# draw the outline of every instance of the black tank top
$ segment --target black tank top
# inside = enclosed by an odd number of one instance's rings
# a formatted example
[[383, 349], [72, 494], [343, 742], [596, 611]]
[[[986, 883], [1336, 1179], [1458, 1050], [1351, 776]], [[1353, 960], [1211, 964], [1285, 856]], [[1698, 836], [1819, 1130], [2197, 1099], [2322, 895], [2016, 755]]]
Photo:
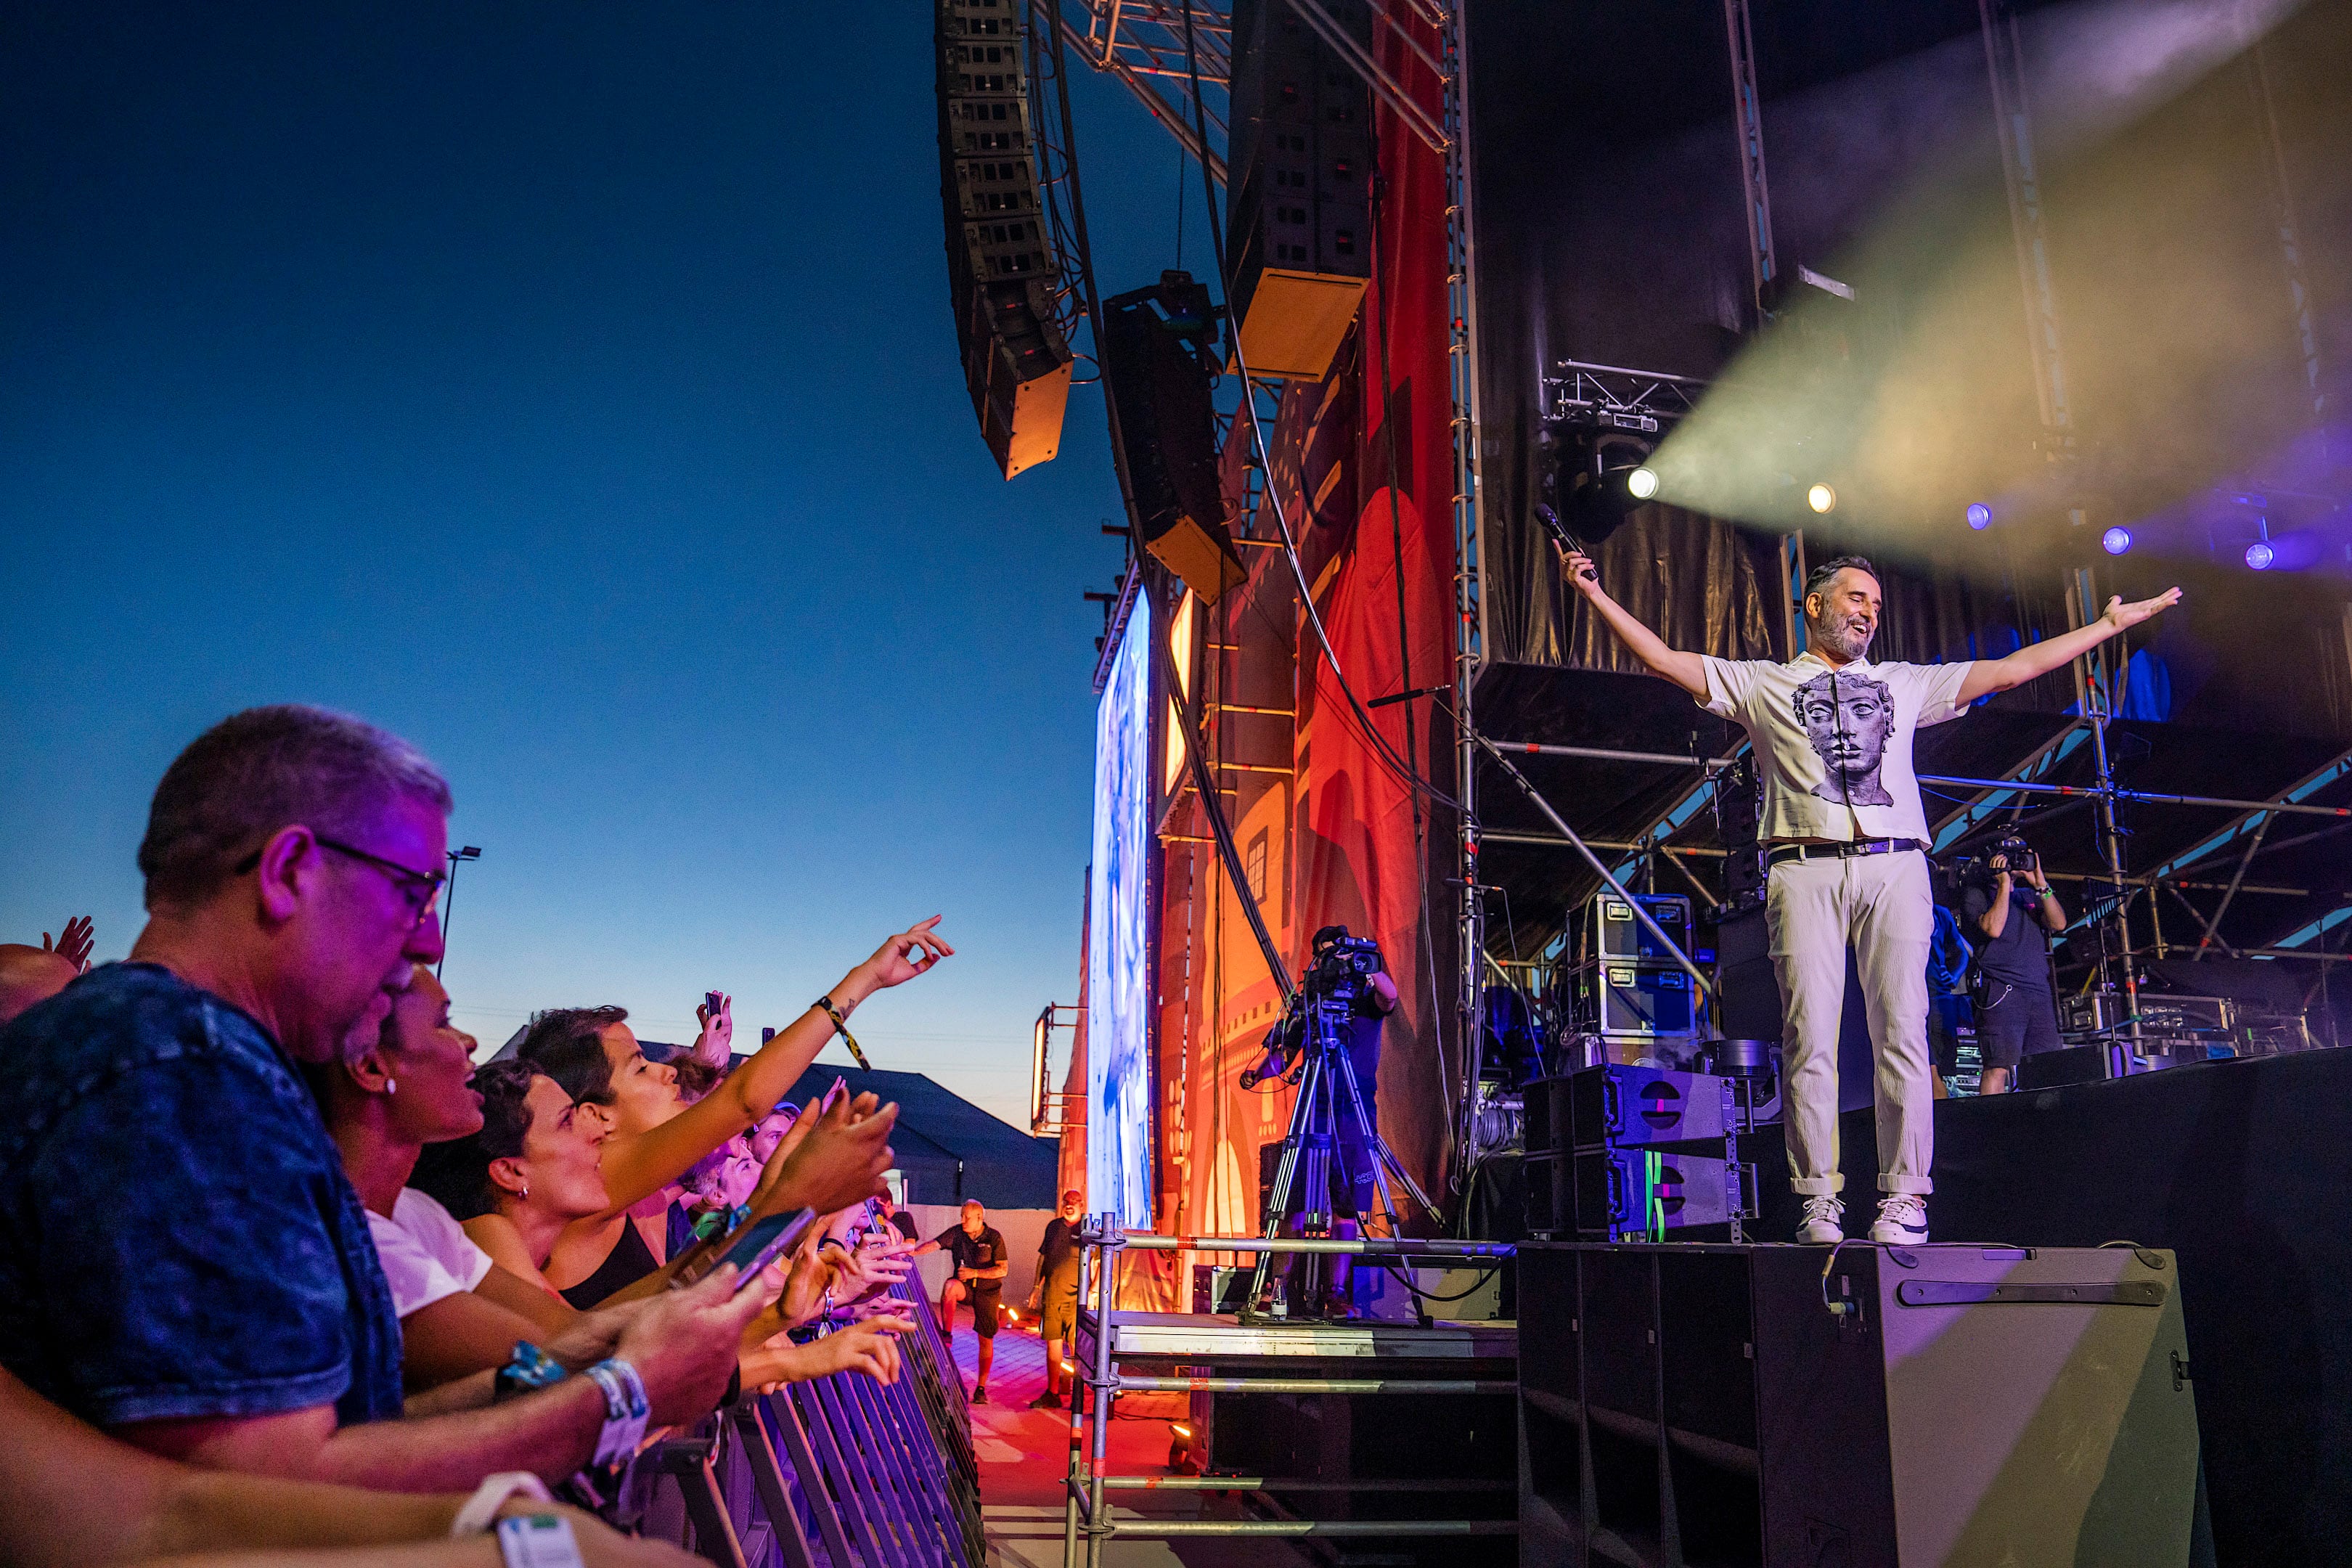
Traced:
[[566, 1301], [580, 1310], [592, 1310], [610, 1296], [658, 1269], [661, 1266], [654, 1258], [633, 1218], [624, 1217], [618, 1240], [602, 1264], [587, 1279], [559, 1292]]

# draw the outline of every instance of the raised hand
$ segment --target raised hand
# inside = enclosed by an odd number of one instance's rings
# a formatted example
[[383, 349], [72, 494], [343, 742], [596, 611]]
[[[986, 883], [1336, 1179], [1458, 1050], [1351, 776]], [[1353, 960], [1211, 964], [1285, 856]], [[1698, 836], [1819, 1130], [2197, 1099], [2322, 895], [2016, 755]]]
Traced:
[[711, 1067], [724, 1068], [730, 1062], [733, 1025], [730, 996], [721, 994], [719, 1011], [714, 1016], [706, 1002], [698, 1004], [694, 1011], [701, 1031], [692, 1049], [693, 1056]]
[[824, 1214], [845, 1208], [888, 1191], [882, 1176], [891, 1166], [892, 1153], [887, 1140], [898, 1111], [896, 1104], [874, 1108], [874, 1096], [836, 1100], [820, 1113], [804, 1113], [800, 1121], [811, 1129], [787, 1159], [771, 1191], [775, 1201], [812, 1207]]
[[877, 989], [895, 986], [928, 971], [942, 958], [952, 955], [954, 950], [936, 935], [935, 928], [942, 917], [935, 916], [887, 939], [863, 965]]
[[1579, 592], [1589, 597], [1601, 591], [1596, 567], [1588, 555], [1580, 551], [1570, 551], [1565, 553], [1564, 559], [1570, 583]]
[[2181, 590], [2177, 586], [2149, 599], [2126, 604], [2118, 595], [2111, 597], [2102, 617], [2119, 632], [2147, 619], [2178, 603], [2181, 597]]
[[911, 1255], [915, 1244], [899, 1239], [885, 1243], [871, 1236], [856, 1248], [835, 1259], [844, 1289], [836, 1289], [837, 1299], [845, 1295], [854, 1300], [873, 1297], [908, 1277], [914, 1267]]
[[900, 1331], [896, 1320], [875, 1318], [829, 1333], [805, 1348], [815, 1352], [820, 1370], [814, 1375], [824, 1375], [841, 1371], [861, 1371], [885, 1385], [895, 1383], [899, 1375], [901, 1356], [896, 1337]]
[[87, 971], [89, 966], [89, 956], [94, 944], [91, 916], [70, 917], [53, 943], [49, 933], [44, 931], [42, 944], [44, 951], [52, 951], [72, 963], [78, 971]]

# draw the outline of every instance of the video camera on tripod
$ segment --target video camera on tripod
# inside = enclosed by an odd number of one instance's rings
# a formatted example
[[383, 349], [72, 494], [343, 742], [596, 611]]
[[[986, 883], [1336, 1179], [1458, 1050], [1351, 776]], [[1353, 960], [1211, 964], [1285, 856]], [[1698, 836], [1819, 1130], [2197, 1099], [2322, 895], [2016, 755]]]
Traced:
[[1318, 930], [1314, 940], [1315, 959], [1304, 975], [1292, 1005], [1265, 1037], [1265, 1054], [1257, 1065], [1242, 1072], [1239, 1083], [1245, 1091], [1276, 1077], [1294, 1080], [1303, 1066], [1305, 1048], [1309, 1042], [1311, 1016], [1320, 1009], [1326, 1019], [1335, 1022], [1352, 1014], [1358, 1003], [1371, 990], [1370, 978], [1384, 969], [1377, 942], [1350, 937], [1344, 924]]

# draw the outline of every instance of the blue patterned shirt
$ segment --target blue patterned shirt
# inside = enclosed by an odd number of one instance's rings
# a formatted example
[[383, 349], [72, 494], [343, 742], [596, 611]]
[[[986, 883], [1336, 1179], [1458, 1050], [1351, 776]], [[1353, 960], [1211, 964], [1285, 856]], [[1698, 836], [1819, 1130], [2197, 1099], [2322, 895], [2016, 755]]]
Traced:
[[341, 1426], [399, 1415], [403, 1405], [399, 1321], [360, 1204], [308, 1088], [269, 1034], [244, 1011], [152, 964], [118, 963], [92, 971], [0, 1032], [0, 1068], [9, 1090], [0, 1100], [0, 1363], [47, 1398], [100, 1426], [169, 1418], [261, 1416], [333, 1403]]

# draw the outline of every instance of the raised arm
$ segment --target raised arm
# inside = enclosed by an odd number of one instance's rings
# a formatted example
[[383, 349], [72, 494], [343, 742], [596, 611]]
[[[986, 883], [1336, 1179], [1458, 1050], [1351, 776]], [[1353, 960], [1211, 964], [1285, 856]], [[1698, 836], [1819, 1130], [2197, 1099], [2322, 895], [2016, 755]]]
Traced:
[[1702, 701], [1708, 696], [1703, 659], [1699, 655], [1675, 650], [1613, 599], [1601, 587], [1592, 563], [1582, 552], [1570, 552], [1565, 558], [1570, 584], [1586, 599], [1612, 632], [1651, 672], [1673, 682]]
[[2102, 616], [2086, 626], [2024, 647], [2000, 659], [1973, 661], [1956, 699], [1962, 705], [1992, 692], [2008, 690], [2061, 667], [2121, 632], [2146, 620], [2179, 602], [2182, 591], [2176, 586], [2155, 597], [2130, 604], [2112, 596]]
[[[592, 1224], [626, 1208], [675, 1180], [726, 1141], [772, 1110], [834, 1035], [833, 1018], [814, 1004], [709, 1094], [667, 1121], [636, 1136], [607, 1140], [602, 1164], [612, 1207]], [[888, 938], [872, 956], [851, 970], [827, 994], [845, 1017], [876, 990], [892, 987], [926, 972], [954, 951], [936, 936], [937, 916]]]

